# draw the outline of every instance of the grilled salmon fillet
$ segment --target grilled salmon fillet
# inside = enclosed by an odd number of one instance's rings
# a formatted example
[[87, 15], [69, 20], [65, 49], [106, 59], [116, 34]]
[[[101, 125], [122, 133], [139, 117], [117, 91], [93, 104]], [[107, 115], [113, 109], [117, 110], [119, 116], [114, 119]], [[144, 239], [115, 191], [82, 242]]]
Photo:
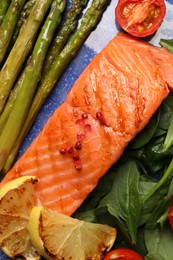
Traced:
[[1, 185], [15, 178], [26, 175], [35, 175], [39, 180], [36, 187], [37, 204], [41, 204], [56, 211], [71, 215], [82, 203], [88, 195], [96, 186], [98, 181], [119, 158], [128, 144], [146, 125], [163, 100], [166, 98], [173, 86], [173, 55], [163, 48], [156, 47], [123, 33], [118, 33], [107, 45], [90, 63], [76, 81], [69, 92], [64, 103], [60, 105], [52, 115], [40, 133], [23, 155], [19, 159], [8, 173], [1, 183]]

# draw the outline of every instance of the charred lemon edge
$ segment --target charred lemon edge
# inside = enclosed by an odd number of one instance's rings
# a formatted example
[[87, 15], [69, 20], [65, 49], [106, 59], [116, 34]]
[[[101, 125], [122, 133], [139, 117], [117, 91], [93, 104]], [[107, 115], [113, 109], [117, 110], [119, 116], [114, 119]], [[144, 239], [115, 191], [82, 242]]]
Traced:
[[[32, 181], [33, 181], [33, 184], [37, 180], [35, 176], [24, 176], [17, 178], [6, 183], [0, 188], [0, 200], [4, 198], [6, 194], [12, 190], [14, 190], [18, 188], [26, 183], [28, 183]], [[1, 247], [2, 250], [7, 256], [12, 257], [13, 257], [9, 251], [7, 246], [3, 246], [5, 247]]]
[[[32, 242], [32, 244], [39, 254], [45, 258], [45, 259], [52, 260], [56, 258], [47, 253], [47, 251], [44, 245], [44, 241], [42, 239], [40, 235], [40, 227], [42, 214], [46, 208], [43, 206], [34, 206], [31, 211], [29, 218], [28, 229], [30, 238]], [[115, 240], [117, 235], [117, 231], [115, 228], [115, 233], [114, 242]], [[108, 249], [110, 250], [110, 249], [112, 246]], [[81, 222], [83, 222], [82, 220]]]
[[30, 182], [32, 179], [34, 183], [35, 181], [36, 183], [37, 179], [35, 176], [23, 176], [21, 177], [20, 177], [16, 179], [10, 181], [6, 183], [1, 187], [0, 188], [0, 199], [1, 199], [11, 190], [13, 190], [19, 187], [25, 183]]
[[31, 211], [29, 218], [28, 227], [29, 235], [32, 242], [32, 244], [39, 254], [44, 257], [44, 258], [49, 260], [54, 259], [48, 255], [45, 250], [44, 245], [39, 233], [40, 221], [40, 219], [42, 212], [45, 208], [42, 206], [34, 206]]

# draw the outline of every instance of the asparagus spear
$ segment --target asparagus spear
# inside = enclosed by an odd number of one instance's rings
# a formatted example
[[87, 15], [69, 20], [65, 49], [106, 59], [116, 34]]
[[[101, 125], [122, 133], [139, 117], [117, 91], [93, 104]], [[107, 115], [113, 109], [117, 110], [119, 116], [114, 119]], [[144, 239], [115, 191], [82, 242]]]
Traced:
[[22, 74], [20, 82], [21, 86], [20, 87], [20, 91], [15, 102], [13, 109], [4, 128], [0, 137], [0, 170], [1, 170], [8, 155], [16, 140], [25, 119], [31, 103], [39, 80], [41, 76], [42, 66], [49, 46], [52, 39], [54, 35], [55, 30], [60, 22], [61, 20], [61, 15], [64, 10], [65, 6], [65, 0], [54, 0], [51, 6], [51, 9], [47, 18], [43, 26], [40, 34], [36, 42], [32, 55], [29, 59], [29, 61]]
[[50, 70], [46, 75], [43, 82], [41, 84], [32, 104], [31, 108], [20, 134], [17, 139], [15, 144], [9, 155], [2, 171], [2, 174], [6, 174], [11, 167], [20, 148], [21, 144], [29, 131], [29, 130], [37, 115], [44, 102], [52, 90], [54, 86], [64, 70], [77, 53], [81, 46], [84, 42], [92, 30], [96, 25], [101, 17], [106, 7], [110, 2], [110, 0], [93, 0], [91, 5], [88, 9], [84, 16], [78, 29], [74, 34], [56, 59], [51, 66]]
[[[33, 7], [36, 1], [37, 0], [28, 0], [25, 4], [22, 10], [17, 24], [15, 28], [13, 36], [8, 49], [8, 53], [7, 56], [9, 54], [18, 36], [20, 29], [30, 14]], [[12, 90], [9, 97], [7, 102], [4, 108], [0, 117], [0, 135], [6, 123], [10, 113], [13, 108], [14, 103], [17, 96], [20, 90], [20, 84], [16, 84], [15, 88], [13, 89]], [[20, 83], [20, 79], [18, 83]]]
[[20, 91], [21, 87], [21, 82], [23, 79], [24, 74], [22, 74], [22, 75], [18, 80], [11, 92], [7, 102], [1, 115], [0, 116], [0, 136], [5, 126], [11, 112], [14, 106], [15, 102], [16, 99]]
[[6, 61], [0, 72], [0, 113], [2, 112], [5, 103], [13, 86], [16, 79], [25, 60], [27, 56], [30, 52], [33, 46], [36, 35], [37, 32], [40, 27], [46, 13], [52, 2], [52, 0], [40, 0], [35, 2], [35, 4], [26, 22], [22, 27], [20, 31], [20, 33], [15, 44]]
[[24, 23], [27, 19], [30, 14], [33, 7], [36, 1], [37, 0], [28, 0], [25, 4], [21, 12], [19, 19], [15, 28], [13, 36], [11, 41], [10, 44], [8, 51], [10, 52], [18, 36], [20, 29]]
[[58, 32], [57, 37], [56, 35], [55, 39], [51, 45], [50, 49], [47, 56], [45, 66], [43, 72], [43, 78], [45, 74], [49, 69], [53, 61], [59, 54], [66, 42], [71, 33], [76, 29], [78, 22], [79, 17], [81, 13], [86, 6], [88, 2], [88, 0], [73, 0], [70, 8], [67, 14], [65, 21], [63, 25]]
[[1, 65], [8, 47], [12, 37], [14, 30], [15, 27], [19, 18], [21, 11], [26, 0], [12, 0], [12, 1], [5, 16], [0, 28], [0, 65]]
[[[65, 22], [63, 24], [57, 34], [46, 57], [46, 60], [44, 66], [42, 79], [44, 76], [46, 72], [50, 67], [53, 61], [58, 55], [64, 46], [68, 38], [72, 32], [76, 29], [78, 22], [79, 17], [84, 8], [86, 7], [88, 0], [73, 0], [70, 8], [66, 16]], [[12, 109], [16, 98], [19, 92], [20, 84], [17, 84], [15, 88], [12, 91], [3, 111], [0, 117], [0, 134], [7, 120]], [[26, 5], [33, 1], [34, 0], [32, 0], [28, 2], [27, 1]], [[23, 11], [25, 8], [24, 6]]]
[[10, 0], [1, 0], [0, 3], [0, 26], [2, 24], [4, 17], [10, 4]]

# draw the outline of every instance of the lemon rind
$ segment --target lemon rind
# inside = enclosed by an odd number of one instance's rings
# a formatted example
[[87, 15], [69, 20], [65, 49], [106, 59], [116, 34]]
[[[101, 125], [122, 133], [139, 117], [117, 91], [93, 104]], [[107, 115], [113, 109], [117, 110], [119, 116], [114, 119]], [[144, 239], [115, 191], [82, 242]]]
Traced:
[[28, 227], [29, 235], [32, 242], [32, 244], [39, 254], [45, 258], [45, 259], [52, 260], [53, 258], [48, 255], [45, 251], [44, 245], [39, 233], [40, 219], [41, 214], [44, 209], [44, 207], [42, 206], [34, 206], [31, 211], [29, 218]]
[[10, 191], [11, 190], [13, 190], [24, 184], [26, 182], [30, 181], [31, 179], [36, 180], [36, 177], [34, 176], [23, 176], [21, 177], [20, 177], [16, 179], [10, 181], [3, 185], [0, 189], [0, 199], [6, 195], [6, 193]]

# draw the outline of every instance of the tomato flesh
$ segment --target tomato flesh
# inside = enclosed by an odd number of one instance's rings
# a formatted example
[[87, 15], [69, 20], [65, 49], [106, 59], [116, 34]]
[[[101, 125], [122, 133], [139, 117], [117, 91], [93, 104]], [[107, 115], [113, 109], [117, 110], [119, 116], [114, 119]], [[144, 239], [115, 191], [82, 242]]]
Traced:
[[152, 34], [158, 29], [162, 22], [166, 13], [166, 8], [164, 0], [119, 0], [115, 10], [115, 14], [117, 22], [120, 26], [121, 27], [130, 34], [134, 36], [140, 37], [144, 37]]
[[109, 252], [104, 258], [104, 260], [144, 260], [144, 258], [136, 252], [130, 249], [122, 248], [118, 248], [120, 249], [116, 249]]

